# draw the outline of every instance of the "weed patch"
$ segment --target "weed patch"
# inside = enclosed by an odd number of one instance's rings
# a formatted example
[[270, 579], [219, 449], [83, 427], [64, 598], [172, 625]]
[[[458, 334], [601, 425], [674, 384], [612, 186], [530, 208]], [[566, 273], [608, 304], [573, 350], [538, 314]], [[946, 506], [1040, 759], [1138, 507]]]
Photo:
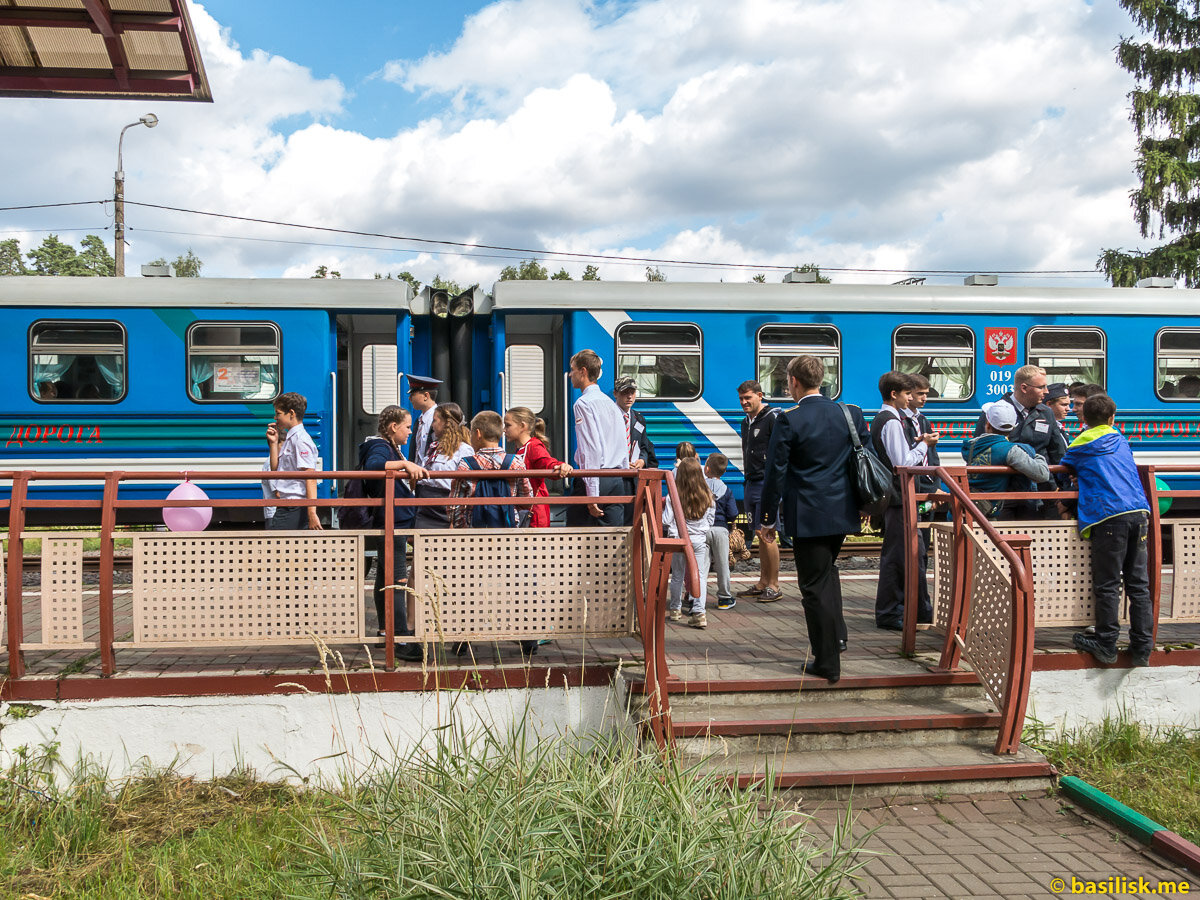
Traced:
[[1058, 739], [1049, 739], [1041, 729], [1031, 732], [1029, 743], [1044, 753], [1062, 773], [1081, 778], [1138, 812], [1194, 842], [1200, 842], [1200, 732], [1176, 728], [1146, 729], [1131, 721], [1107, 719], [1101, 725], [1069, 733]]

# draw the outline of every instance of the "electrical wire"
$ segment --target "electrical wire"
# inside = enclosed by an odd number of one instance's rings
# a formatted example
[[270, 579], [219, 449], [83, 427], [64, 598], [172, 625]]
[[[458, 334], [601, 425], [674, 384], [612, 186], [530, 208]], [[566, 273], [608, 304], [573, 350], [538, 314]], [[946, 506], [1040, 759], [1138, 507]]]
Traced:
[[[738, 269], [764, 271], [789, 271], [794, 267], [781, 264], [721, 262], [548, 250], [544, 248], [526, 248], [410, 236], [235, 215], [139, 201], [125, 200], [126, 205], [226, 220], [360, 237], [372, 237], [387, 240], [445, 247], [457, 247], [469, 250], [492, 250], [516, 255], [521, 258], [568, 259], [642, 265], [648, 264], [707, 269]], [[822, 267], [823, 272], [850, 274], [914, 275], [969, 275], [984, 271], [990, 274], [1014, 276], [1095, 275], [1095, 270], [1072, 270], [1068, 269], [1038, 270], [974, 268], [968, 269], [945, 269], [845, 267]], [[108, 203], [108, 199], [107, 200], [0, 207], [0, 212]]]

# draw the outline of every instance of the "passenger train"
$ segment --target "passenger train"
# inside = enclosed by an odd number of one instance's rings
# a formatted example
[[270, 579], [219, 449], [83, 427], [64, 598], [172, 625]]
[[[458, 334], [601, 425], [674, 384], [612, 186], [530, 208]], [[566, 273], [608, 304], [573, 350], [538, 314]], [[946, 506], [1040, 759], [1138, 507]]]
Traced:
[[[1050, 380], [1104, 384], [1119, 406], [1119, 425], [1143, 462], [1195, 462], [1200, 421], [1200, 318], [1195, 290], [900, 285], [511, 281], [453, 296], [391, 280], [0, 277], [0, 358], [10, 394], [0, 408], [3, 470], [239, 471], [260, 469], [267, 457], [264, 429], [271, 418], [271, 400], [282, 391], [299, 391], [310, 403], [305, 420], [326, 469], [353, 469], [358, 445], [385, 404], [406, 401], [405, 373], [432, 375], [445, 381], [441, 395], [472, 411], [528, 405], [547, 421], [552, 453], [569, 458], [573, 451], [570, 407], [576, 395], [566, 374], [572, 353], [589, 346], [605, 360], [601, 388], [610, 391], [616, 374], [632, 374], [659, 458], [669, 464], [678, 441], [693, 441], [702, 457], [718, 449], [732, 461], [727, 478], [741, 496], [738, 383], [757, 378], [771, 401], [787, 405], [785, 363], [796, 354], [811, 353], [825, 359], [827, 396], [877, 410], [877, 378], [887, 368], [924, 373], [933, 385], [926, 413], [943, 435], [942, 459], [953, 462], [962, 439], [971, 434], [980, 405], [1009, 391], [1015, 369], [1028, 362], [1046, 367]], [[257, 486], [216, 481], [201, 485], [214, 497], [258, 496]], [[95, 486], [61, 483], [37, 488], [42, 496], [94, 496]], [[142, 491], [161, 497], [171, 485], [165, 481], [125, 485], [123, 497]]]

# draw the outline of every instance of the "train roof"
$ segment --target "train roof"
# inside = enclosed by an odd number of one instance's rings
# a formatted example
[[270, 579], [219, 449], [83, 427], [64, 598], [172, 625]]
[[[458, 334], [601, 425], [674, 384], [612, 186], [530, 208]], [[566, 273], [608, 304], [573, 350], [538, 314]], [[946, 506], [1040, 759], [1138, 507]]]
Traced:
[[30, 306], [119, 308], [127, 307], [254, 308], [300, 308], [395, 311], [408, 309], [412, 299], [411, 287], [404, 281], [382, 279], [315, 279], [293, 278], [263, 279], [144, 277], [139, 278], [36, 276], [0, 276], [0, 307]]
[[1150, 288], [1088, 288], [913, 285], [723, 283], [715, 282], [519, 281], [496, 282], [493, 298], [495, 308], [502, 311], [579, 309], [785, 312], [879, 312], [925, 314], [952, 313], [957, 315], [998, 313], [1049, 315], [1197, 315], [1199, 298], [1197, 290]]

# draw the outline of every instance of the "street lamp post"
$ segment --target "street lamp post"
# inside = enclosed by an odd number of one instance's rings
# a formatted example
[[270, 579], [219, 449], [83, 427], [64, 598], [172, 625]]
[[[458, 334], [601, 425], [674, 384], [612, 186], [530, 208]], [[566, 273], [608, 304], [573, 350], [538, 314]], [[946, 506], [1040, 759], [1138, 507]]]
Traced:
[[141, 124], [151, 129], [158, 124], [158, 117], [152, 113], [141, 116], [138, 121], [125, 126], [121, 131], [118, 144], [117, 168], [114, 174], [115, 182], [114, 204], [115, 210], [115, 275], [122, 278], [125, 272], [124, 257], [124, 181], [122, 150], [124, 134], [130, 128]]

